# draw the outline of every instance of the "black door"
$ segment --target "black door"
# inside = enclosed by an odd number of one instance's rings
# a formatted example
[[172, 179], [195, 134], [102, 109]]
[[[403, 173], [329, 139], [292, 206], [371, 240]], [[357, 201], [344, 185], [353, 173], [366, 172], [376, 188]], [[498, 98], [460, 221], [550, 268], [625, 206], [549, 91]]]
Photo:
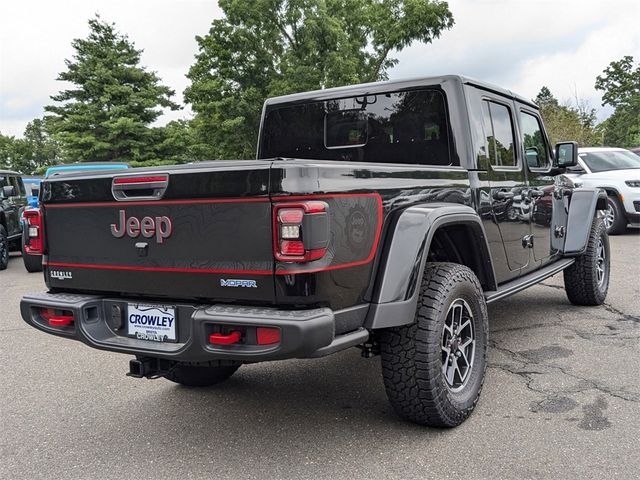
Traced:
[[488, 200], [491, 204], [494, 222], [498, 228], [505, 254], [509, 271], [502, 272], [500, 281], [515, 277], [528, 267], [530, 255], [529, 241], [531, 232], [530, 227], [531, 206], [525, 201], [528, 185], [516, 139], [513, 103], [505, 99], [484, 97], [482, 101], [482, 113], [488, 163], [487, 170], [487, 177], [489, 185]]
[[522, 153], [526, 163], [529, 186], [524, 197], [530, 206], [531, 214], [532, 245], [534, 266], [538, 267], [550, 261], [552, 255], [562, 249], [564, 233], [562, 229], [566, 222], [566, 211], [562, 195], [558, 195], [559, 191], [555, 185], [555, 178], [549, 175], [549, 171], [552, 165], [552, 152], [539, 114], [534, 110], [523, 105], [519, 105], [519, 121]]

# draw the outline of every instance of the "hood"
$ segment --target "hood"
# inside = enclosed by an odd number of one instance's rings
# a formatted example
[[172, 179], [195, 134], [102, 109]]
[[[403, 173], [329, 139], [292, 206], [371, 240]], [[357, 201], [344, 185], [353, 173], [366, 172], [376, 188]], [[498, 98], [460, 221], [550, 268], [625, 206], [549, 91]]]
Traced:
[[584, 180], [601, 180], [613, 181], [636, 180], [640, 180], [640, 169], [626, 169], [622, 170], [614, 170], [580, 175], [580, 178]]

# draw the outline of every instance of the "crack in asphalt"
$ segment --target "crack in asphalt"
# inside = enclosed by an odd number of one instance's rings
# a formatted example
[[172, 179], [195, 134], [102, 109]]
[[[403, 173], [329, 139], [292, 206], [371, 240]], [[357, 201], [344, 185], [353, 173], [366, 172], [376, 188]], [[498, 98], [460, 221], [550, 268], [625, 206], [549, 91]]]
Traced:
[[[519, 353], [497, 345], [494, 341], [490, 341], [491, 347], [505, 354], [515, 362], [524, 365], [524, 369], [516, 367], [512, 365], [501, 363], [491, 363], [489, 367], [496, 368], [519, 376], [525, 380], [525, 385], [529, 390], [546, 396], [537, 404], [539, 405], [550, 399], [555, 398], [563, 394], [572, 394], [579, 393], [590, 390], [595, 390], [607, 395], [626, 401], [636, 403], [640, 403], [640, 392], [629, 392], [622, 389], [613, 389], [595, 380], [570, 372], [564, 367], [538, 362]], [[546, 389], [536, 387], [532, 384], [535, 379], [532, 375], [543, 375], [549, 373], [548, 369], [556, 370], [569, 377], [584, 382], [572, 388], [550, 391]]]
[[635, 316], [627, 314], [613, 306], [605, 302], [602, 306], [605, 310], [609, 312], [620, 316], [620, 321], [629, 321], [640, 324], [640, 317]]

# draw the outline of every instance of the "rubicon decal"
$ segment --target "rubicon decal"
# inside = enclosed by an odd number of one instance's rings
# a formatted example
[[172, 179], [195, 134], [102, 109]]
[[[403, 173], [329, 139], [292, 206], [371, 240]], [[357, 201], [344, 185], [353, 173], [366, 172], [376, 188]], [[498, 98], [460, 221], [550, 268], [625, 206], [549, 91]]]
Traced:
[[70, 281], [73, 277], [72, 272], [68, 271], [52, 270], [49, 273], [50, 277], [56, 279], [60, 280], [64, 280], [69, 279]]
[[127, 217], [125, 210], [119, 210], [118, 224], [111, 224], [110, 229], [113, 236], [117, 238], [121, 238], [127, 235], [131, 238], [137, 238], [141, 235], [145, 238], [151, 238], [155, 237], [156, 243], [163, 244], [164, 240], [170, 237], [172, 233], [172, 223], [170, 218], [166, 216], [158, 216], [154, 217], [146, 216], [141, 219], [134, 216]]

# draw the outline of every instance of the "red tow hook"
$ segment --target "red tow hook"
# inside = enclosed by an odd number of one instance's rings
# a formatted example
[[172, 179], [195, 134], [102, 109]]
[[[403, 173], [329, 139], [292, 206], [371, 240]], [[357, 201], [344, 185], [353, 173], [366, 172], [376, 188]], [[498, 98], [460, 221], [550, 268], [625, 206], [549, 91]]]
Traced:
[[239, 342], [241, 338], [241, 333], [238, 331], [232, 331], [230, 334], [226, 335], [219, 333], [214, 333], [209, 336], [209, 343], [213, 344], [226, 345], [233, 344]]
[[56, 315], [54, 310], [48, 309], [43, 309], [42, 313], [42, 317], [47, 320], [49, 325], [55, 327], [62, 327], [67, 326], [74, 322], [74, 315]]

